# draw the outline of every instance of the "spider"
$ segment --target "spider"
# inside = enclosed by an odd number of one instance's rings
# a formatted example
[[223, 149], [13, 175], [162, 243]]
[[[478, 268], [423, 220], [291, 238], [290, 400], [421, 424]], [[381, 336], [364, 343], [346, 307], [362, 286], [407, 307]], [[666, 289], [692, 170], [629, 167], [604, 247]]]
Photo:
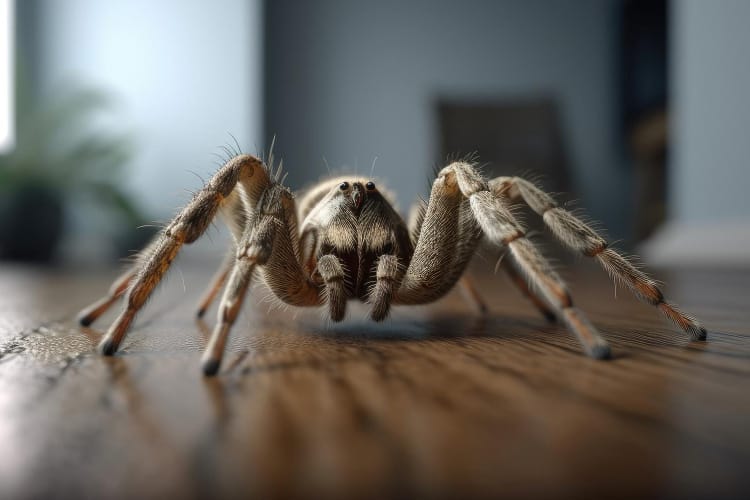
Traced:
[[[499, 177], [486, 181], [473, 158], [451, 163], [436, 174], [428, 201], [415, 206], [408, 225], [393, 207], [390, 195], [369, 179], [355, 176], [326, 179], [302, 194], [297, 205], [291, 191], [283, 185], [279, 173], [254, 156], [238, 153], [227, 160], [211, 179], [143, 251], [133, 266], [114, 281], [106, 295], [80, 312], [78, 321], [87, 327], [124, 295], [124, 307], [98, 346], [104, 355], [114, 355], [135, 317], [170, 266], [183, 244], [192, 243], [202, 235], [218, 212], [224, 217], [233, 237], [232, 251], [201, 299], [197, 315], [201, 317], [226, 281], [216, 323], [200, 363], [205, 376], [217, 374], [230, 330], [236, 319], [253, 276], [257, 271], [276, 298], [292, 306], [327, 306], [327, 313], [336, 323], [344, 318], [348, 299], [356, 299], [369, 303], [371, 320], [385, 320], [392, 305], [413, 305], [434, 302], [460, 282], [471, 292], [473, 286], [462, 277], [482, 238], [505, 249], [511, 258], [500, 261], [504, 270], [549, 320], [561, 319], [591, 358], [609, 359], [610, 347], [582, 312], [574, 306], [566, 285], [528, 238], [509, 207], [522, 201], [538, 214], [563, 245], [597, 260], [615, 280], [623, 283], [642, 300], [656, 307], [695, 341], [706, 339], [706, 331], [697, 321], [666, 301], [657, 283], [614, 250], [591, 227], [557, 204], [554, 199], [530, 182], [518, 177]], [[482, 301], [475, 292], [473, 297], [481, 307]]]

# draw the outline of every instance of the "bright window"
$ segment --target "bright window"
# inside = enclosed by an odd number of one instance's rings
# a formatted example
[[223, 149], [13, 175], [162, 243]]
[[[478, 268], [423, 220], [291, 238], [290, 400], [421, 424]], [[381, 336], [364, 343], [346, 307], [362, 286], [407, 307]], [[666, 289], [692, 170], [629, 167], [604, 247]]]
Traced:
[[14, 143], [14, 62], [13, 51], [14, 39], [13, 0], [0, 0], [0, 154], [12, 150]]

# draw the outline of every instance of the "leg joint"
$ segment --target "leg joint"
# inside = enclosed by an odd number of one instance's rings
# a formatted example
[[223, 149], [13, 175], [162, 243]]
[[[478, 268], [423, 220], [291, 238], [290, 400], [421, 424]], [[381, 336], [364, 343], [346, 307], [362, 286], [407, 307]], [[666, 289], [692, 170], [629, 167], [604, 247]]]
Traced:
[[502, 244], [507, 246], [508, 245], [513, 242], [521, 238], [525, 237], [525, 233], [523, 231], [517, 230], [502, 240]]

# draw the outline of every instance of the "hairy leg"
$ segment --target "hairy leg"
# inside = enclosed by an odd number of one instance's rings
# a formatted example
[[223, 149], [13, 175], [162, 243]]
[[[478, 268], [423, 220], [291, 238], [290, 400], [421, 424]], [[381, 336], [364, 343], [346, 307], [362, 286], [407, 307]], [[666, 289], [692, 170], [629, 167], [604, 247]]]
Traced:
[[[288, 192], [280, 185], [274, 184], [268, 188], [258, 205], [256, 214], [248, 218], [245, 232], [237, 244], [236, 258], [217, 314], [217, 321], [202, 359], [202, 367], [205, 375], [210, 376], [216, 374], [220, 366], [229, 333], [240, 311], [255, 269], [260, 267], [264, 272], [265, 280], [277, 297], [291, 304], [303, 306], [319, 305], [319, 289], [304, 274], [295, 251], [297, 240], [294, 202]], [[283, 266], [284, 272], [278, 272], [279, 266]]]
[[472, 164], [464, 162], [457, 162], [441, 170], [440, 177], [446, 178], [446, 183], [454, 183], [463, 196], [468, 198], [474, 215], [487, 238], [496, 245], [508, 247], [514, 262], [526, 277], [533, 290], [537, 291], [558, 313], [580, 341], [588, 355], [600, 359], [610, 357], [610, 350], [608, 344], [579, 310], [573, 307], [572, 299], [566, 285], [541, 254], [526, 237], [524, 230], [507, 207], [503, 198], [490, 191], [487, 183]]
[[153, 251], [145, 258], [131, 282], [127, 292], [125, 307], [107, 332], [100, 345], [101, 352], [109, 356], [116, 352], [136, 314], [141, 309], [152, 292], [164, 275], [183, 244], [191, 243], [201, 236], [213, 219], [215, 214], [223, 200], [230, 195], [238, 183], [251, 183], [250, 178], [255, 177], [253, 184], [268, 183], [268, 178], [265, 168], [260, 160], [248, 155], [242, 155], [231, 159], [215, 174], [209, 182], [161, 233], [153, 245]]
[[79, 313], [77, 317], [78, 322], [83, 326], [89, 326], [112, 306], [126, 291], [131, 281], [138, 271], [135, 267], [131, 267], [126, 271], [116, 278], [110, 287], [106, 295], [83, 309]]
[[151, 240], [146, 247], [137, 254], [134, 261], [126, 271], [116, 278], [110, 287], [106, 295], [80, 311], [77, 317], [78, 322], [83, 326], [88, 326], [94, 322], [123, 296], [145, 260], [149, 258], [154, 251], [159, 242], [159, 235]]
[[452, 178], [438, 177], [433, 183], [429, 200], [426, 205], [422, 202], [412, 209], [410, 217], [410, 232], [415, 250], [394, 299], [394, 304], [424, 304], [438, 299], [450, 290], [461, 278], [482, 237], [481, 229], [472, 215], [469, 203], [461, 194]]
[[[460, 207], [458, 222], [459, 234], [456, 244], [461, 251], [456, 253], [449, 251], [445, 259], [452, 259], [459, 264], [454, 269], [463, 271], [460, 262], [466, 261], [465, 267], [476, 249], [476, 245], [481, 237], [481, 231], [472, 218], [465, 216], [469, 209], [465, 202]], [[475, 308], [479, 314], [486, 314], [489, 309], [483, 298], [476, 288], [470, 276], [456, 272], [461, 276], [458, 280], [463, 298]], [[413, 247], [417, 247], [422, 227], [427, 211], [428, 203], [421, 200], [411, 206], [409, 214], [409, 232]], [[419, 278], [414, 279], [414, 272], [411, 276], [412, 284], [406, 286], [401, 292], [401, 296], [406, 296], [410, 286], [413, 287]], [[439, 278], [445, 283], [449, 283], [456, 278], [450, 275]], [[430, 258], [426, 255], [416, 255], [416, 259]], [[413, 293], [418, 296], [418, 291]]]
[[209, 285], [204, 292], [199, 302], [198, 309], [196, 314], [198, 318], [202, 318], [207, 310], [213, 302], [216, 296], [226, 281], [233, 267], [234, 252], [230, 252], [223, 260], [212, 279]]
[[535, 291], [530, 288], [526, 280], [519, 273], [507, 259], [503, 259], [501, 266], [511, 280], [518, 288], [524, 296], [528, 298], [544, 317], [548, 322], [553, 323], [557, 320], [555, 313], [547, 305], [542, 298], [539, 297]]
[[484, 315], [488, 313], [489, 309], [486, 303], [477, 289], [473, 279], [468, 275], [465, 274], [460, 278], [459, 283], [461, 290], [466, 301], [470, 303], [476, 307], [477, 311], [480, 315]]
[[247, 291], [252, 279], [255, 263], [243, 256], [236, 260], [219, 307], [217, 321], [201, 361], [203, 371], [205, 375], [212, 376], [216, 374], [220, 366], [229, 332], [240, 312]]
[[692, 340], [705, 340], [707, 331], [696, 319], [682, 312], [673, 304], [666, 301], [662, 291], [654, 280], [613, 249], [608, 247], [608, 242], [588, 225], [568, 211], [558, 205], [553, 198], [530, 182], [516, 177], [500, 177], [489, 182], [494, 192], [513, 200], [521, 199], [540, 215], [553, 234], [567, 247], [597, 260], [616, 282], [623, 283], [641, 300], [658, 308], [670, 320], [689, 335]]
[[[229, 333], [241, 309], [256, 266], [265, 264], [273, 253], [275, 240], [280, 226], [276, 217], [271, 215], [262, 215], [253, 221], [256, 223], [245, 228], [245, 234], [238, 244], [236, 254], [229, 279], [217, 313], [217, 321], [202, 359], [202, 367], [205, 375], [210, 376], [215, 375], [220, 366]], [[264, 206], [260, 213], [278, 212], [280, 207], [272, 206]]]

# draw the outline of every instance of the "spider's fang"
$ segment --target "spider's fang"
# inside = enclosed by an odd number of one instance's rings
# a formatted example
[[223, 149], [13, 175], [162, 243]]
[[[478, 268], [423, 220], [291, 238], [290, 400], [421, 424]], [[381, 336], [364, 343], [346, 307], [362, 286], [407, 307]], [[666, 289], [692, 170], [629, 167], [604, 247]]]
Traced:
[[361, 188], [357, 185], [355, 185], [352, 191], [352, 193], [351, 197], [353, 202], [356, 209], [359, 209], [364, 199], [363, 193], [361, 192]]

